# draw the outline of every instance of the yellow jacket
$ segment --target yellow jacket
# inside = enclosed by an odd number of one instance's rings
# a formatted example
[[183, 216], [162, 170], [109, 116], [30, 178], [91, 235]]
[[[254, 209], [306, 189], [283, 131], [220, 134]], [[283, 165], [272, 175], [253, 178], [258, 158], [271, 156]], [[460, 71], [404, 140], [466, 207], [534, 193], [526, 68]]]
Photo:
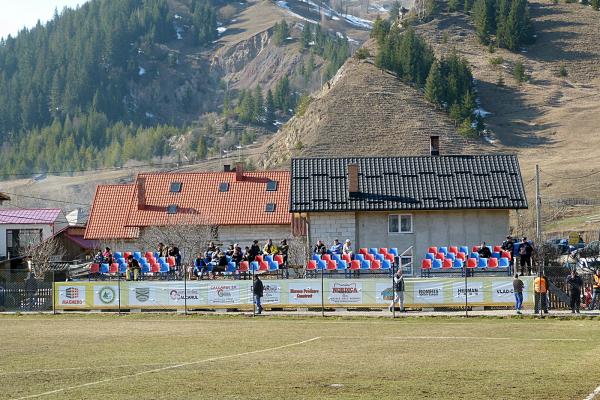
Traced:
[[596, 274], [592, 277], [594, 278], [593, 288], [596, 290], [600, 290], [600, 275]]
[[546, 293], [548, 288], [547, 289], [547, 284], [545, 279], [543, 279], [540, 277], [536, 277], [534, 281], [534, 289], [536, 293]]

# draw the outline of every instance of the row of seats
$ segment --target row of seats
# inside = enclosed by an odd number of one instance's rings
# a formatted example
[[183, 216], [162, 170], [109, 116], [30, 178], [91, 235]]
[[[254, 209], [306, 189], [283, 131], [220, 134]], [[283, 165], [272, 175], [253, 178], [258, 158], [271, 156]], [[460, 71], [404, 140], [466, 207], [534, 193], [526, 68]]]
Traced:
[[348, 262], [347, 260], [323, 259], [317, 260], [313, 259], [308, 262], [306, 269], [307, 271], [322, 270], [334, 271], [337, 270], [389, 270], [393, 267], [393, 262], [387, 259], [381, 260], [375, 259], [377, 260], [355, 259]]
[[448, 269], [463, 269], [464, 267], [472, 269], [479, 268], [510, 268], [510, 259], [505, 257], [499, 258], [491, 257], [493, 258], [470, 258], [465, 261], [457, 258], [453, 260], [448, 258], [443, 260], [439, 259], [431, 259], [427, 258], [422, 261], [421, 269], [425, 270]]

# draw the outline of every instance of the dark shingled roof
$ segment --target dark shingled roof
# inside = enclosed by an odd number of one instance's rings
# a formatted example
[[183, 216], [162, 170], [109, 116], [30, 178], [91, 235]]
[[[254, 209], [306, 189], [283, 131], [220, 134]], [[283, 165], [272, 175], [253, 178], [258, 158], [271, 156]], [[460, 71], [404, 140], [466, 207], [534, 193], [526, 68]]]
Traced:
[[[513, 155], [455, 155], [451, 156], [312, 158], [297, 158], [292, 160], [290, 212], [343, 211], [478, 209], [523, 209], [528, 207], [517, 157]], [[359, 193], [350, 196], [348, 192], [347, 164], [358, 164]]]

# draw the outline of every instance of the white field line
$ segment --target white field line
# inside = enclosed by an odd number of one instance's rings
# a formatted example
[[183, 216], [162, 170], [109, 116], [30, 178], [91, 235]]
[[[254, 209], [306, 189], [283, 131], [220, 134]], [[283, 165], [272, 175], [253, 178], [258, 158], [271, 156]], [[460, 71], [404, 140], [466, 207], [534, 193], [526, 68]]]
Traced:
[[[382, 336], [378, 339], [414, 340], [496, 340], [500, 341], [507, 340], [519, 342], [522, 341], [557, 341], [580, 342], [585, 342], [585, 339], [567, 338], [521, 338], [517, 339], [510, 337], [495, 337], [473, 336]], [[357, 339], [361, 340], [365, 339], [369, 339], [369, 337], [353, 336], [327, 336], [323, 338], [346, 339]]]
[[594, 391], [587, 396], [584, 400], [592, 400], [596, 398], [596, 396], [600, 395], [600, 386], [598, 386]]
[[278, 350], [301, 345], [304, 344], [321, 339], [321, 337], [312, 337], [314, 338], [279, 346], [257, 350], [222, 356], [214, 357], [190, 362], [182, 363], [135, 373], [86, 383], [57, 389], [37, 394], [25, 396], [14, 400], [21, 400], [33, 398], [37, 398], [67, 391], [92, 386], [123, 379], [129, 379], [144, 375], [192, 365], [238, 357], [272, 351]]
[[0, 371], [0, 376], [18, 374], [39, 373], [50, 372], [67, 371], [71, 370], [71, 371], [91, 369], [102, 369], [133, 367], [150, 367], [155, 366], [176, 365], [182, 362], [166, 362], [164, 363], [145, 363], [131, 364], [109, 365], [87, 366], [71, 367], [48, 369], [37, 369], [18, 371]]

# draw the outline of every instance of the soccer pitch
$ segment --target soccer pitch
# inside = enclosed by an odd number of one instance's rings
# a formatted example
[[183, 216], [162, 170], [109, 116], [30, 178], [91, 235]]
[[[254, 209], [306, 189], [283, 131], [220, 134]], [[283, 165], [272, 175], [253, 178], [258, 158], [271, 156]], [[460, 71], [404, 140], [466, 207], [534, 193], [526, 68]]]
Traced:
[[190, 316], [167, 314], [108, 315], [104, 314], [77, 314], [73, 315], [0, 315], [0, 398], [83, 399], [355, 399], [586, 399], [600, 384], [600, 325], [598, 319], [545, 320], [510, 318], [404, 318], [395, 320], [376, 318], [322, 318], [219, 316]]

